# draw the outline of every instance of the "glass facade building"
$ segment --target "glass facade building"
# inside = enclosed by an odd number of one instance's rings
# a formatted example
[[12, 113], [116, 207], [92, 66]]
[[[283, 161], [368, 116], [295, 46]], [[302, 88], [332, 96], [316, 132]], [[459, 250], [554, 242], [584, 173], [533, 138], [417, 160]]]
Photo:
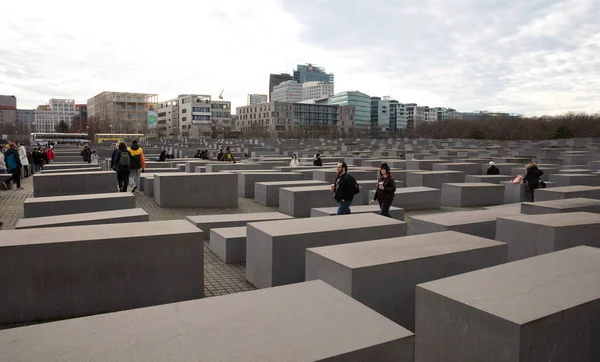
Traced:
[[371, 125], [371, 98], [369, 95], [356, 91], [346, 91], [333, 95], [329, 100], [329, 104], [343, 106], [351, 106], [355, 108], [354, 121], [354, 126], [358, 128], [369, 128]]
[[295, 81], [299, 83], [312, 82], [317, 82], [334, 83], [334, 76], [331, 72], [329, 74], [325, 72], [324, 68], [317, 67], [310, 64], [305, 65], [297, 65], [297, 69], [293, 73], [293, 77]]

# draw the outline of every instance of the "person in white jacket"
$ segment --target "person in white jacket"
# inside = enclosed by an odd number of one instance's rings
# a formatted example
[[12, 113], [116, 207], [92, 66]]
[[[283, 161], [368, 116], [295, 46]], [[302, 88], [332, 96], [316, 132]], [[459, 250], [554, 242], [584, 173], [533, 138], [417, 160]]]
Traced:
[[24, 170], [25, 170], [25, 176], [23, 177], [29, 177], [29, 162], [27, 156], [27, 151], [23, 143], [19, 143], [19, 146], [18, 151], [20, 160]]
[[0, 151], [0, 174], [7, 174], [7, 166], [6, 166], [4, 153]]
[[299, 160], [297, 159], [297, 155], [295, 154], [293, 154], [290, 164], [290, 167], [295, 167], [299, 166]]
[[91, 164], [99, 164], [99, 156], [95, 150], [94, 150], [91, 155]]

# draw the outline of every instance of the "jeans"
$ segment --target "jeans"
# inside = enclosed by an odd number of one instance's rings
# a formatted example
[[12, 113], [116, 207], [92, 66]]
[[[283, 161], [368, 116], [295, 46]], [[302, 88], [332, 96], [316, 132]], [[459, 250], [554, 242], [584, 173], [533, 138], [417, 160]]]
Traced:
[[130, 170], [129, 181], [129, 185], [134, 187], [138, 187], [140, 182], [141, 169], [132, 169]]
[[350, 205], [351, 207], [352, 201], [341, 201], [340, 203], [339, 201], [337, 215], [344, 215], [351, 214]]
[[17, 188], [20, 188], [21, 186], [21, 168], [16, 168], [11, 170], [12, 176], [12, 181], [16, 184]]
[[534, 195], [535, 189], [538, 189], [540, 187], [538, 183], [538, 185], [533, 185], [527, 184], [528, 188], [531, 198], [531, 202], [534, 202]]
[[127, 169], [118, 168], [117, 171], [117, 177], [119, 189], [122, 192], [126, 192], [127, 190], [130, 172], [130, 171], [131, 170]]
[[381, 210], [380, 215], [388, 217], [391, 217], [390, 213], [389, 215], [389, 210], [391, 206], [391, 202], [381, 202], [381, 201], [379, 202], [380, 210]]

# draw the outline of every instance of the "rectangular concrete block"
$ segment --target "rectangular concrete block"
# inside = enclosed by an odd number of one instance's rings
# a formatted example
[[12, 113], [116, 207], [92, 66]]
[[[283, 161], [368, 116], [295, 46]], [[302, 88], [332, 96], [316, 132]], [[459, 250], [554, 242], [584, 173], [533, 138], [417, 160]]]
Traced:
[[237, 164], [226, 162], [218, 162], [220, 163], [206, 164], [206, 173], [212, 173], [231, 170], [261, 170], [267, 168], [267, 166], [260, 164], [251, 164], [235, 163]]
[[482, 171], [481, 164], [477, 163], [463, 162], [456, 162], [452, 163], [443, 163], [433, 164], [432, 171], [457, 171], [462, 172], [466, 175], [481, 175]]
[[[337, 175], [337, 171], [334, 167], [330, 169], [323, 169], [313, 170], [313, 174], [312, 179], [326, 182], [330, 184], [334, 183], [336, 179]], [[363, 180], [370, 180], [377, 179], [377, 172], [361, 170], [359, 169], [351, 169], [347, 172], [354, 177], [356, 181]]]
[[406, 170], [425, 170], [432, 171], [433, 169], [433, 165], [447, 162], [445, 163], [451, 163], [447, 161], [440, 159], [429, 159], [427, 160], [407, 160], [406, 163]]
[[[525, 164], [517, 163], [497, 162], [496, 161], [495, 166], [499, 169], [500, 175], [512, 175], [512, 169], [515, 168], [520, 168], [524, 170], [525, 167], [527, 163], [526, 161]], [[490, 165], [487, 163], [481, 165], [482, 170], [481, 174], [487, 174], [487, 170], [489, 169]]]
[[578, 185], [581, 186], [600, 186], [600, 175], [589, 174], [579, 173], [563, 173], [561, 174], [556, 174], [550, 175], [549, 180], [556, 183], [557, 187], [572, 186]]
[[83, 169], [93, 167], [99, 167], [96, 165], [85, 162], [85, 163], [81, 162], [77, 162], [79, 163], [51, 163], [44, 166], [43, 169], [44, 172], [49, 171], [63, 170], [67, 170], [71, 171], [72, 170]]
[[15, 226], [15, 229], [27, 229], [34, 228], [57, 227], [84, 225], [113, 224], [149, 221], [149, 215], [143, 209], [137, 208], [132, 209], [126, 209], [110, 211], [105, 211], [86, 213], [69, 214], [65, 215], [51, 216], [20, 219]]
[[[506, 182], [502, 181], [500, 185], [504, 186], [504, 203], [509, 204], [524, 202], [529, 202], [532, 200], [530, 191], [527, 185], [522, 183], [518, 183]], [[543, 198], [543, 194], [549, 189], [553, 189], [556, 185], [552, 182], [546, 182], [546, 188], [544, 189], [541, 188], [534, 190], [534, 200], [539, 201]]]
[[359, 214], [324, 218], [296, 219], [247, 224], [246, 257], [246, 279], [258, 288], [263, 288], [305, 281], [305, 249], [315, 247], [402, 236], [406, 236], [406, 223], [393, 219], [373, 214]]
[[325, 181], [307, 180], [302, 180], [298, 181], [286, 181], [264, 182], [259, 182], [255, 183], [255, 201], [264, 206], [279, 206], [279, 191], [281, 188], [305, 186], [326, 185]]
[[279, 202], [279, 212], [295, 217], [310, 217], [310, 211], [312, 208], [325, 207], [330, 207], [338, 203], [333, 198], [333, 194], [330, 190], [330, 185], [324, 184], [325, 185], [282, 188], [280, 189]]
[[505, 175], [466, 175], [465, 178], [465, 183], [478, 182], [498, 184], [499, 184], [503, 181], [511, 181], [515, 178], [513, 176]]
[[50, 356], [57, 361], [229, 361], [252, 361], [269, 362], [294, 361], [301, 362], [324, 361], [356, 361], [413, 362], [414, 336], [410, 332], [321, 281], [314, 281], [294, 285], [177, 303], [46, 324], [0, 331], [0, 348], [5, 359], [12, 361], [47, 362]]
[[209, 249], [223, 261], [226, 263], [243, 263], [246, 259], [246, 226], [242, 226], [240, 227], [235, 227], [212, 229], [210, 231], [210, 236]]
[[570, 186], [566, 187], [558, 187], [550, 189], [536, 190], [536, 201], [544, 201], [565, 199], [574, 198], [581, 198], [600, 199], [600, 187], [590, 186]]
[[[373, 203], [369, 205], [361, 205], [355, 206], [351, 208], [353, 214], [369, 213], [380, 214], [380, 208], [378, 204]], [[327, 208], [315, 208], [311, 209], [311, 217], [315, 217], [336, 216], [338, 207], [329, 207]], [[404, 221], [404, 211], [403, 209], [392, 206], [389, 211], [391, 217], [398, 220]]]
[[255, 184], [259, 182], [289, 181], [296, 181], [303, 180], [303, 175], [292, 172], [276, 172], [242, 172], [238, 173], [238, 193], [239, 197], [250, 198], [255, 198]]
[[531, 214], [529, 215], [544, 214], [562, 213], [573, 212], [581, 212], [600, 213], [600, 200], [595, 199], [578, 198], [555, 200], [531, 203], [523, 203], [521, 206], [521, 210], [522, 214]]
[[507, 243], [509, 247], [509, 261], [514, 261], [581, 245], [600, 247], [600, 215], [594, 213], [575, 212], [568, 213], [533, 215], [524, 215], [499, 217], [497, 221], [496, 240]]
[[199, 240], [202, 232], [184, 220], [135, 223], [79, 226], [0, 231], [0, 289], [0, 324], [23, 323], [70, 318], [192, 299], [203, 298], [203, 244]]
[[427, 187], [441, 189], [443, 183], [460, 183], [465, 181], [465, 174], [458, 171], [419, 171], [417, 172], [409, 172], [406, 176], [406, 187]]
[[85, 194], [112, 193], [117, 192], [117, 180], [116, 173], [111, 171], [103, 171], [99, 172], [58, 173], [46, 174], [37, 174], [33, 176], [34, 197], [63, 196]]
[[277, 212], [267, 212], [263, 213], [253, 213], [231, 214], [202, 215], [194, 216], [187, 216], [186, 220], [190, 222], [195, 226], [203, 231], [208, 240], [210, 233], [210, 229], [222, 228], [226, 228], [246, 226], [247, 222], [267, 221], [291, 219], [293, 217]]
[[102, 168], [98, 167], [88, 167], [86, 168], [79, 168], [65, 169], [61, 169], [49, 170], [45, 169], [41, 171], [41, 174], [48, 175], [46, 174], [67, 173], [71, 173], [92, 172], [98, 172], [103, 171]]
[[485, 206], [496, 205], [500, 205], [504, 203], [504, 186], [500, 185], [485, 183], [460, 183], [456, 184], [450, 183], [442, 184], [442, 206], [463, 207]]
[[405, 210], [415, 210], [438, 209], [441, 207], [441, 190], [433, 188], [423, 187], [409, 187], [401, 189], [397, 189], [395, 195], [393, 206], [401, 208]]
[[600, 250], [588, 247], [579, 247], [476, 271], [418, 285], [416, 292], [416, 329], [415, 362], [478, 362], [485, 361], [508, 362], [541, 361], [597, 361], [600, 357], [600, 346], [598, 342], [598, 326], [600, 322], [600, 282]]
[[342, 291], [362, 303], [409, 330], [414, 330], [415, 288], [418, 284], [501, 264], [507, 262], [507, 245], [496, 241], [451, 231], [431, 234], [379, 240], [306, 249], [306, 280], [322, 280]]
[[154, 200], [161, 207], [185, 208], [190, 207], [200, 208], [204, 207], [211, 208], [237, 208], [238, 204], [237, 179], [237, 175], [230, 173], [167, 173], [167, 174], [154, 174]]
[[144, 194], [150, 197], [154, 197], [154, 177], [153, 175], [151, 176], [146, 176], [145, 178], [141, 179], [144, 185], [144, 191], [143, 189]]
[[23, 204], [25, 218], [31, 218], [62, 215], [115, 210], [128, 209], [132, 209], [136, 207], [135, 202], [135, 196], [130, 193], [104, 193], [100, 194], [89, 194], [66, 196], [40, 197], [26, 199]]

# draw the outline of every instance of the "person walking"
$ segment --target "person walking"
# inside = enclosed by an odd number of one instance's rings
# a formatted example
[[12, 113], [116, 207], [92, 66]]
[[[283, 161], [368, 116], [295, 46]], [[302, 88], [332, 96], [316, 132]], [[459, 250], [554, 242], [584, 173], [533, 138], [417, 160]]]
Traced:
[[337, 176], [335, 182], [331, 187], [331, 192], [334, 194], [333, 197], [338, 203], [338, 208], [337, 215], [351, 214], [351, 210], [350, 208], [355, 194], [359, 193], [359, 187], [353, 176], [348, 173], [347, 163], [343, 162], [337, 164]]
[[47, 151], [47, 163], [52, 163], [55, 158], [55, 154], [53, 148], [53, 146], [50, 146]]
[[41, 171], [41, 164], [42, 162], [40, 149], [36, 148], [34, 148], [32, 155], [32, 159], [34, 167], [35, 172], [38, 173]]
[[323, 166], [323, 162], [322, 162], [320, 153], [316, 153], [313, 160], [313, 165], [316, 166], [321, 167]]
[[299, 165], [299, 161], [296, 154], [293, 154], [292, 158], [290, 162], [290, 167], [298, 167]]
[[490, 166], [487, 171], [487, 175], [500, 175], [500, 170], [495, 166], [495, 162], [494, 161], [490, 161], [489, 164]]
[[129, 180], [131, 161], [131, 155], [128, 150], [125, 142], [120, 142], [113, 162], [114, 168], [117, 173], [117, 179], [119, 187], [120, 192], [127, 192], [127, 189]]
[[223, 159], [223, 157], [224, 153], [222, 149], [220, 149], [217, 155], [217, 161], [222, 161]]
[[99, 164], [99, 156], [96, 151], [97, 150], [93, 150], [91, 156], [91, 164]]
[[374, 201], [378, 201], [380, 208], [380, 215], [390, 217], [389, 210], [393, 202], [395, 196], [396, 188], [395, 181], [391, 175], [390, 168], [386, 162], [380, 165], [380, 169], [377, 188], [375, 192]]
[[18, 152], [21, 164], [24, 171], [25, 176], [23, 177], [28, 178], [29, 176], [29, 162], [27, 156], [27, 151], [23, 143], [19, 143]]
[[90, 148], [86, 145], [83, 150], [82, 149], [81, 155], [83, 159], [83, 162], [91, 163], [91, 152]]
[[143, 150], [138, 144], [138, 140], [132, 140], [132, 146], [128, 150], [131, 156], [131, 160], [129, 181], [129, 185], [133, 186], [132, 193], [136, 191], [137, 187], [140, 183], [140, 179], [141, 173], [145, 171], [145, 159], [144, 155]]
[[235, 159], [229, 147], [226, 147], [226, 149], [223, 155], [222, 159], [223, 161], [236, 163]]
[[541, 180], [541, 176], [544, 174], [543, 171], [539, 170], [536, 163], [532, 162], [525, 167], [527, 172], [523, 180], [523, 183], [526, 183], [531, 197], [531, 202], [534, 202], [534, 191], [540, 187]]
[[17, 148], [15, 144], [11, 142], [8, 149], [5, 154], [6, 165], [12, 174], [12, 179], [7, 182], [2, 183], [5, 189], [10, 189], [9, 184], [11, 180], [17, 185], [17, 189], [21, 189], [21, 172], [22, 166], [21, 162]]

